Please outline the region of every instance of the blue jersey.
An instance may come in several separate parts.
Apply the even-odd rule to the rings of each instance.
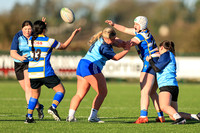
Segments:
[[[140,33],[135,32],[136,36],[133,38],[136,38],[140,43],[140,44],[135,46],[136,50],[137,50],[138,54],[143,61],[147,60],[146,59],[146,56],[152,55],[150,56],[155,57],[159,57],[159,54],[157,54],[158,50],[158,48],[153,37],[150,32],[147,31],[149,30],[144,30],[146,31],[138,32]]]
[[[28,62],[30,58],[30,54],[28,44],[28,39],[23,35],[22,31],[18,31],[20,32],[16,33],[14,37],[11,45],[11,49],[9,50],[17,50],[17,53],[21,56],[28,54],[27,55],[27,59],[22,62]],[[16,62],[21,63],[22,61],[15,59],[13,60]]]
[[[168,52],[163,53],[157,61],[156,63],[155,61],[155,67],[157,67],[160,71],[156,73],[157,77],[158,86],[159,88],[165,86],[178,86],[178,83],[176,79],[176,62],[174,54],[172,52],[168,51]]]
[[[112,47],[112,45],[109,45],[104,42],[103,38],[101,38],[98,40],[93,44],[91,46],[89,50],[85,56],[82,58],[88,60],[93,63],[96,64],[102,71],[104,64],[105,66],[106,61],[111,59],[116,55]]]
[[[56,41],[56,40],[43,35],[39,35],[34,42],[34,44],[35,52],[33,53],[31,49],[32,47],[31,41],[32,37],[30,37],[29,42],[29,47],[31,55],[31,58],[29,62],[29,69],[28,67],[29,77],[31,79],[42,78],[55,75],[53,68],[51,67],[50,60],[51,55],[53,48],[59,48],[60,46],[60,42]]]

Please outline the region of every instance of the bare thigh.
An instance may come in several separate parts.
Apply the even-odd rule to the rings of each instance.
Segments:
[[[82,100],[83,96],[84,98],[85,96],[89,90],[90,89],[90,85],[88,81],[84,78],[80,76],[77,75],[77,90],[76,95],[78,95]]]
[[[142,92],[143,90],[149,93],[150,93],[151,90],[154,84],[155,78],[155,76],[151,74],[143,72],[141,72],[140,78],[140,82],[141,90]],[[156,84],[155,85],[156,87]]]
[[[85,78],[93,88],[98,94],[105,94],[106,93],[107,95],[107,89],[106,82],[105,78],[102,73],[98,73],[98,74],[87,76]]]

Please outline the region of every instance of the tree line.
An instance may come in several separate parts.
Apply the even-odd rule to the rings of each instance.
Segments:
[[[73,30],[78,27],[82,27],[82,32],[74,39],[73,44],[66,50],[70,52],[79,51],[87,51],[89,46],[86,44],[92,35],[101,30],[108,25],[103,22],[107,19],[111,19],[116,23],[121,24],[128,27],[133,27],[134,23],[133,22],[135,17],[142,15],[147,16],[148,20],[149,20],[148,27],[151,32],[156,40],[157,44],[164,40],[171,40],[175,42],[176,48],[176,52],[180,54],[194,54],[200,52],[200,41],[199,37],[200,31],[200,0],[197,0],[194,10],[189,9],[184,3],[183,0],[175,1],[168,1],[166,0],[158,2],[144,2],[133,0],[115,0],[110,3],[100,10],[96,10],[94,4],[93,0],[88,0],[87,4],[79,2],[69,5],[71,6],[65,5],[65,0],[35,0],[32,5],[24,5],[16,4],[13,9],[9,12],[5,12],[0,15],[0,49],[4,51],[9,51],[12,40],[15,34],[21,29],[21,25],[24,20],[29,20],[34,21],[42,18],[42,16],[46,17],[47,19],[48,30],[47,35],[60,41],[64,41],[70,35]],[[67,7],[71,8],[74,12],[76,16],[76,21],[72,24],[68,24],[63,21],[60,16],[59,12],[62,7]],[[132,36],[117,32],[118,37],[124,40],[129,40]],[[136,53],[135,49],[131,49],[132,53]]]

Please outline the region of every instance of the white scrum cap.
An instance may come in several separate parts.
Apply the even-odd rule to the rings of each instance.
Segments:
[[[134,20],[134,22],[139,24],[140,26],[140,30],[143,30],[147,28],[148,21],[147,17],[143,16],[137,16]]]

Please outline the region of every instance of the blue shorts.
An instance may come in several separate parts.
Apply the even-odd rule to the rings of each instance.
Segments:
[[[81,59],[79,63],[76,71],[76,75],[78,75],[82,77],[83,77],[96,74],[99,73],[101,73],[101,71],[99,67],[97,65],[90,61],[85,59]]]
[[[149,73],[153,75],[156,75],[155,71],[153,69],[148,61],[145,60],[147,59],[143,60],[143,67],[141,72],[144,72]],[[156,57],[152,58],[154,62],[158,60],[159,58],[160,57]]]

